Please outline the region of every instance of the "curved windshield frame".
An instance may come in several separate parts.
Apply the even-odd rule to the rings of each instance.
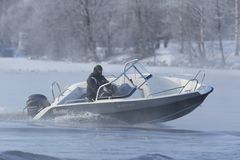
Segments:
[[[127,62],[124,67],[124,71],[117,77],[111,81],[99,87],[99,88],[96,95],[95,101],[102,99],[106,99],[125,98],[131,96],[134,92],[144,84],[148,81],[147,80],[151,78],[152,76],[144,67],[139,61],[138,59],[134,59],[134,60]],[[107,88],[112,87],[110,86],[115,86],[115,93],[107,94],[109,93],[104,94],[104,89],[107,90]],[[137,84],[135,80],[134,82],[134,77],[136,80],[137,78],[142,80],[140,81]]]

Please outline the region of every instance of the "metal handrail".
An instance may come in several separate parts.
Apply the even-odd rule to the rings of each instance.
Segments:
[[[55,96],[54,90],[54,86],[57,86],[58,89],[60,94],[59,94],[58,98],[60,95],[63,95],[59,84],[58,82],[54,81],[51,86],[52,93],[53,99],[54,101],[56,97]]]
[[[124,75],[124,84],[125,82],[125,78],[127,78],[134,87],[135,85],[127,75],[126,73],[130,68],[131,70],[132,64],[133,65],[139,61],[138,59],[134,59],[134,60],[129,61],[125,63],[124,68],[124,72],[117,77],[113,80],[100,86],[97,91],[96,98],[95,96],[95,101],[99,100],[98,99],[99,94],[101,89],[106,86],[114,82],[120,78],[120,77]],[[131,67],[130,65],[127,69],[127,66],[130,64],[132,63]]]
[[[179,94],[181,94],[181,93],[188,84],[193,81],[196,81],[196,84],[194,88],[194,92],[196,89],[198,84],[198,80],[196,79],[190,79],[183,87],[180,91]]]
[[[125,84],[125,78],[126,78],[131,81],[129,77],[125,74],[133,65],[139,61],[138,59],[133,59],[133,60],[126,62],[124,65],[123,75],[125,75],[123,81]],[[128,67],[128,68],[126,67],[130,64],[132,65]]]
[[[170,91],[179,89],[184,87],[185,86],[181,86],[179,87],[173,88],[161,91],[154,93],[148,95],[147,97],[151,97],[150,96],[162,93]]]
[[[200,70],[195,76],[193,79],[197,79],[197,77],[201,74],[199,73],[203,73],[201,83],[199,84],[202,84],[204,79],[205,79],[205,72],[202,70]]]
[[[109,82],[102,85],[98,88],[97,93],[95,99],[96,102],[98,99],[99,94],[101,89],[106,86],[112,83],[114,81],[110,82]]]
[[[126,67],[130,64],[132,63],[133,64],[137,63],[139,60],[138,59],[134,59],[130,61],[129,61],[124,64],[124,72],[126,72]]]
[[[196,90],[197,86],[199,83],[198,79],[197,79],[201,72],[202,74],[203,72],[201,83],[200,83],[201,85],[205,77],[205,72],[202,70],[201,70],[199,71],[198,72],[193,79],[191,79],[187,82],[179,93],[180,94],[188,84],[192,81],[196,81],[196,84],[194,88],[194,92]]]
[[[135,65],[139,60],[138,59],[134,59],[134,60],[129,61],[125,63],[124,68],[124,70],[122,74],[121,74],[113,80],[100,86],[97,91],[96,98],[95,96],[95,101],[99,100],[98,99],[99,94],[101,89],[106,86],[116,81],[121,77],[124,76],[123,82],[125,83],[125,79],[126,79],[131,83],[133,87],[137,89],[139,88],[146,83],[147,80],[153,76],[150,74],[145,77],[141,72]],[[126,74],[132,67],[133,67],[138,74],[143,78],[144,78],[145,81],[141,84],[139,86],[135,85],[130,77]]]
[[[192,81],[196,81],[197,82],[194,88],[194,92],[195,91],[198,84],[198,80],[196,79],[191,79],[183,86],[177,87],[168,89],[154,93],[148,95],[147,97],[151,97],[150,96],[162,93],[175,90],[180,89],[181,89],[179,93],[180,95],[181,93],[186,86]]]
[[[162,93],[170,91],[175,90],[182,88],[179,93],[180,95],[181,93],[188,84],[192,81],[196,81],[196,84],[194,88],[194,92],[196,90],[197,86],[199,83],[198,79],[197,78],[199,77],[200,73],[203,73],[201,81],[200,85],[201,83],[202,85],[202,83],[205,78],[205,72],[202,70],[201,70],[193,77],[195,78],[191,79],[183,86],[178,87],[165,90],[154,93],[148,95],[147,97],[149,97],[153,95]]]

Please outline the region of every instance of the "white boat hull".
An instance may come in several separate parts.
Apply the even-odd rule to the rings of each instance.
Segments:
[[[196,92],[188,93],[179,95],[175,95],[162,97],[157,97],[138,100],[108,100],[93,102],[82,103],[52,106],[46,108],[39,112],[33,119],[52,119],[59,116],[70,114],[70,115],[75,114],[80,114],[86,112],[94,113],[99,114],[120,120],[127,123],[134,124],[138,123],[151,122],[155,121],[162,122],[173,120],[181,117],[191,112],[201,104],[207,96],[207,95],[213,91],[213,87],[210,87],[202,93]]]
[[[27,107],[29,115],[33,117],[34,120],[47,119],[53,119],[56,117],[67,115],[80,115],[87,112],[102,115],[132,124],[139,123],[152,122],[154,121],[163,122],[176,119],[185,115],[192,111],[202,103],[209,93],[213,92],[213,87],[201,84],[206,74],[200,70],[193,78],[189,79],[174,77],[158,77],[141,70],[144,67],[135,60],[126,62],[123,73],[116,77],[109,79],[109,82],[100,86],[97,91],[95,101],[89,102],[86,97],[86,90],[87,86],[86,82],[81,82],[73,84],[67,88],[64,92],[61,92],[59,85],[55,83],[52,84],[56,84],[60,92],[59,96],[56,97],[52,89],[54,100],[52,104],[46,107],[48,103],[47,98],[42,95],[31,95],[27,101]],[[111,94],[107,94],[104,91],[104,87],[108,85],[115,86]],[[198,79],[202,72],[202,79],[200,84]]]

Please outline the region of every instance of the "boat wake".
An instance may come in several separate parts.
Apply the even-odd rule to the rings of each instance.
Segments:
[[[62,116],[56,117],[55,119],[49,120],[33,120],[26,115],[21,112],[16,112],[18,113],[0,113],[1,129],[4,128],[11,128],[16,126],[21,126],[25,128],[28,127],[35,127],[33,128],[39,127],[43,128],[47,127],[59,128],[63,128],[67,129],[67,128],[96,129],[94,128],[103,129],[111,129],[123,131],[128,130],[137,130],[152,131],[171,133],[180,133],[199,134],[203,134],[202,132],[189,130],[181,130],[177,129],[177,130],[173,127],[165,125],[161,123],[143,123],[132,125],[114,118],[104,115],[87,112],[83,112],[78,114],[70,114]]]
[[[126,123],[108,116],[98,114],[87,112],[81,112],[83,113],[75,114],[69,114],[62,116],[56,117],[55,119],[45,120],[35,120],[38,122],[54,122],[58,124],[63,123],[79,123],[83,124],[90,123],[107,124],[111,123],[118,124],[122,124]],[[0,120],[1,122],[16,121],[32,121],[32,119],[24,113],[22,112],[0,112]]]
[[[99,126],[100,125],[106,125],[115,124],[113,125],[122,124],[126,124],[126,123],[110,117],[98,114],[87,112],[81,112],[83,113],[75,114],[70,114],[58,117],[57,116],[54,120],[55,124],[64,125],[72,125],[76,127],[80,127],[84,125],[88,125],[90,124],[94,125],[95,124]]]
[[[82,123],[87,122],[96,122],[102,119],[105,119],[104,116],[101,115],[88,112],[81,112],[83,113],[75,114],[70,114],[62,116],[57,117],[53,120],[56,122],[62,123],[63,122],[84,122]]]
[[[169,126],[162,123],[142,123],[133,125],[105,115],[91,113],[89,112],[84,112],[77,114],[70,114],[62,116],[57,117],[52,120],[38,120],[34,121],[25,114],[21,112],[13,112],[15,113],[7,112],[1,112],[0,117],[1,125],[0,130],[14,130],[15,128],[19,130],[21,128],[25,129],[30,127],[30,130],[33,129],[33,130],[39,127],[45,130],[47,126],[48,130],[49,127],[54,129],[58,128],[69,129],[73,128],[86,129],[96,129],[125,131],[134,130],[159,132],[169,134],[180,134],[192,136],[206,136],[227,135],[236,137],[240,137],[240,131],[208,131],[202,130],[180,129],[176,129],[175,126]]]

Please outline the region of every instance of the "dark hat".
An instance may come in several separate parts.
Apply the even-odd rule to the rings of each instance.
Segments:
[[[101,65],[96,65],[94,68],[94,72],[96,73],[100,73],[104,70],[103,69]]]

